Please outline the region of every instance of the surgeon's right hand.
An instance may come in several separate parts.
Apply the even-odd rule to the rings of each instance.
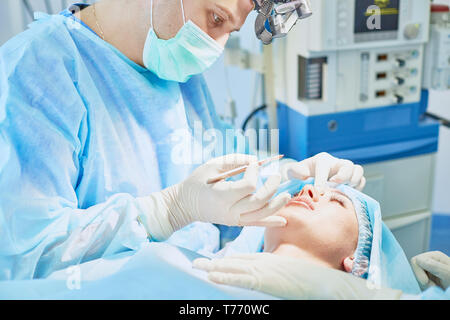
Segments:
[[[144,212],[156,208],[158,212],[154,212],[140,216],[149,235],[158,234],[157,238],[167,238],[175,231],[195,221],[206,222],[231,226],[252,226],[281,227],[286,225],[286,220],[282,217],[273,215],[289,202],[291,196],[287,193],[281,194],[271,200],[277,190],[281,180],[279,175],[270,176],[260,189],[256,191],[259,171],[256,156],[233,154],[211,160],[198,168],[185,181],[150,196],[138,199]],[[214,184],[207,184],[208,179],[222,173],[245,165],[249,165],[242,179],[237,181],[220,181]]]

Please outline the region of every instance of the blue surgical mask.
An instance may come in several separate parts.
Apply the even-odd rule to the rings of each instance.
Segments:
[[[151,0],[151,6],[152,10],[151,19],[151,26],[145,43],[143,55],[143,62],[145,67],[162,79],[180,82],[187,82],[191,76],[202,73],[208,69],[220,57],[225,49],[199,27],[191,21],[186,22],[184,10],[183,0],[180,0],[184,25],[178,32],[174,38],[167,40],[159,39],[153,28],[152,15],[153,17],[153,0]]]

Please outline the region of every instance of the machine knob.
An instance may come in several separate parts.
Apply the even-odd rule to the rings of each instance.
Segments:
[[[420,52],[417,50],[412,50],[410,54],[411,56],[411,58],[415,59],[419,57],[420,57]]]
[[[394,97],[394,101],[398,104],[400,104],[404,102],[404,97],[398,94],[395,94]]]
[[[396,59],[396,64],[397,62],[398,67],[404,67],[406,65],[406,61],[403,59]]]
[[[405,83],[405,79],[404,79],[400,77],[396,77],[395,80],[395,82],[399,85],[403,85]]]
[[[413,40],[418,38],[420,32],[421,26],[420,24],[410,24],[406,26],[404,30],[404,34],[405,38],[409,40]]]
[[[412,85],[409,89],[409,91],[412,95],[413,94],[417,93],[418,89],[417,91],[417,87],[413,86]]]

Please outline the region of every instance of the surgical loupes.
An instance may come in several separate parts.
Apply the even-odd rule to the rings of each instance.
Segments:
[[[255,4],[255,9],[258,13],[255,24],[255,31],[257,38],[261,40],[266,45],[271,43],[274,38],[278,38],[286,36],[299,19],[303,19],[312,15],[311,6],[309,0],[254,0]]]

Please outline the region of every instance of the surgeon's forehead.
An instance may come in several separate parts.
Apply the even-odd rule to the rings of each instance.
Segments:
[[[254,5],[254,4],[253,0],[208,0],[214,3],[221,4],[227,6],[230,10],[235,9],[252,9]]]
[[[243,24],[249,13],[253,9],[254,5],[253,0],[207,0],[211,3],[229,12],[238,24]]]

